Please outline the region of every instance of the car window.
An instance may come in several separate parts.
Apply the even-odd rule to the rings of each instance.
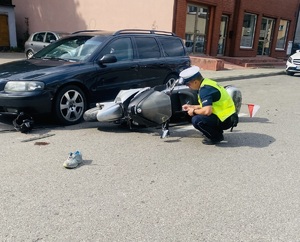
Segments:
[[[137,47],[138,54],[140,59],[151,58],[157,58],[161,57],[161,55],[159,47],[155,39],[156,38],[146,37],[137,37],[135,38]]]
[[[38,33],[33,36],[33,41],[43,42],[45,34],[45,32],[40,32],[42,33]]]
[[[89,56],[102,44],[106,37],[81,36],[76,36],[68,38],[62,39],[46,47],[39,52],[33,57],[38,58],[47,58],[52,59],[59,58],[61,59],[77,61],[86,59]]]
[[[52,33],[47,33],[46,38],[46,42],[49,43],[50,43],[57,40],[55,35]]]
[[[167,57],[185,56],[184,50],[184,48],[180,39],[176,38],[167,38],[159,37],[159,39],[163,47],[165,53]]]
[[[103,50],[102,52],[102,56],[107,54],[111,54],[115,56],[117,59],[117,61],[128,60],[134,59],[133,58],[133,50],[131,40],[130,38],[120,38],[110,42]]]

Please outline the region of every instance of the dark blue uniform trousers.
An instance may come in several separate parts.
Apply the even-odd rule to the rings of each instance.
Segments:
[[[192,122],[193,126],[201,132],[208,138],[212,140],[218,140],[223,134],[223,130],[230,128],[232,124],[231,117],[227,118],[224,122],[221,122],[218,117],[214,114],[209,115],[211,116],[200,115],[196,115],[192,117]]]

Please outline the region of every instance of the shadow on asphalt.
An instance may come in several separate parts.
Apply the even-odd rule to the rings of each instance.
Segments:
[[[16,131],[13,125],[13,120],[17,117],[14,115],[0,115],[0,133],[3,132]],[[36,130],[42,131],[43,130],[48,130],[47,132],[51,129],[55,128],[60,127],[59,125],[55,124],[52,120],[40,119],[34,119],[34,124],[32,132]]]
[[[32,134],[46,135],[55,130],[66,130],[89,129],[95,129],[95,132],[110,132],[116,134],[128,133],[129,132],[144,134],[149,134],[155,136],[164,142],[169,143],[181,142],[187,138],[199,139],[199,144],[202,145],[202,134],[193,128],[193,126],[189,123],[171,123],[169,129],[170,133],[169,137],[162,139],[160,138],[162,131],[161,126],[153,127],[142,127],[134,126],[131,130],[129,127],[117,124],[111,123],[87,122],[83,122],[79,124],[67,126],[64,126],[56,124],[51,120],[41,120],[43,119],[35,121],[34,129],[29,133]],[[275,138],[265,134],[245,132],[243,132],[236,127],[233,132],[225,131],[224,134],[225,140],[215,146],[226,148],[235,147],[248,147],[263,148],[268,146],[275,142]],[[4,132],[12,132],[16,131],[11,123],[16,116],[4,115],[0,115],[0,134]],[[269,123],[269,120],[265,118],[259,118],[241,117],[239,122],[248,122]]]
[[[41,135],[46,134],[54,130],[74,130],[86,128],[93,128],[97,127],[97,123],[82,122],[82,123],[74,125],[66,126],[58,124],[52,119],[50,118],[34,118],[34,122],[33,129],[28,133],[31,134],[37,134]],[[13,120],[17,117],[14,115],[0,115],[0,133],[11,132],[16,131],[13,125]]]
[[[143,133],[152,134],[155,136],[160,136],[162,131],[162,127],[160,126],[152,127],[138,126],[134,126],[131,128],[127,126],[117,124],[109,123],[103,123],[101,124],[99,123],[97,130],[103,132],[125,133],[131,132],[136,133]],[[169,129],[171,138],[174,131],[175,130],[184,129],[187,127],[192,127],[190,123],[184,122],[186,123],[171,123]],[[192,128],[188,131],[192,134],[196,133],[194,129]]]
[[[224,131],[224,139],[225,140],[220,143],[214,145],[221,148],[246,147],[259,148],[263,148],[267,147],[276,141],[277,140],[273,137],[265,134],[257,133],[243,132],[238,130],[234,130],[233,132],[228,131]],[[181,139],[192,138],[198,138],[199,140],[199,145],[203,145],[202,141],[204,137],[198,131],[194,130],[188,130],[178,131],[174,130],[174,132],[171,132],[171,137],[170,135],[171,140],[165,139],[165,142],[171,143],[174,142],[179,142],[183,140]]]
[[[225,140],[225,141],[218,144],[215,146],[227,148],[236,147],[248,147],[259,148],[263,148],[267,147],[276,141],[277,140],[273,137],[268,135],[258,133],[242,132],[228,132],[224,134]]]
[[[14,131],[15,130],[12,124],[12,122],[15,117],[16,116],[10,115],[0,115],[0,132],[10,131]]]
[[[224,132],[225,140],[215,146],[226,148],[235,147],[244,147],[263,148],[268,146],[276,141],[274,137],[264,134],[257,133],[243,132],[235,128],[232,133],[228,130]],[[180,142],[187,138],[199,139],[199,145],[203,145],[202,142],[203,137],[201,133],[193,128],[192,125],[188,124],[182,125],[171,125],[170,130],[170,136],[162,140],[167,143],[171,143]],[[151,134],[159,139],[161,134],[161,127],[153,128],[139,128],[131,129],[116,125],[115,126],[106,124],[108,125],[102,125],[98,127],[98,131],[104,132],[123,133],[133,132],[138,133],[144,133]],[[261,119],[257,118],[255,122],[267,122],[267,119]],[[254,122],[253,117],[250,121]]]
[[[272,123],[268,120],[270,119],[265,118],[255,117],[239,117],[239,121],[241,122],[256,123]]]

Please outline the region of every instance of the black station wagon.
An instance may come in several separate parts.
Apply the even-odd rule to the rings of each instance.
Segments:
[[[0,65],[0,113],[16,114],[23,112],[33,116],[37,114],[51,114],[62,124],[70,125],[80,122],[86,109],[94,106],[96,102],[112,100],[120,90],[126,89],[160,85],[178,77],[180,71],[190,66],[190,59],[187,54],[182,40],[174,34],[170,32],[150,30],[134,30],[128,29],[115,32],[99,31],[79,31],[50,44],[27,60],[21,60]]]

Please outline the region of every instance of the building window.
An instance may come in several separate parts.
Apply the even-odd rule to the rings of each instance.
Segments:
[[[187,7],[186,29],[185,37],[186,41],[185,44],[189,53],[204,53],[205,42],[207,29],[208,17],[208,8],[204,6],[193,5],[189,4]]]
[[[280,20],[279,29],[277,39],[276,45],[276,49],[280,50],[284,50],[285,49],[285,45],[287,37],[289,26],[289,21],[285,20]]]
[[[253,41],[254,37],[255,29],[257,18],[257,16],[253,14],[245,13],[244,18],[242,30],[242,33],[240,45],[241,48],[252,48],[253,46]]]

